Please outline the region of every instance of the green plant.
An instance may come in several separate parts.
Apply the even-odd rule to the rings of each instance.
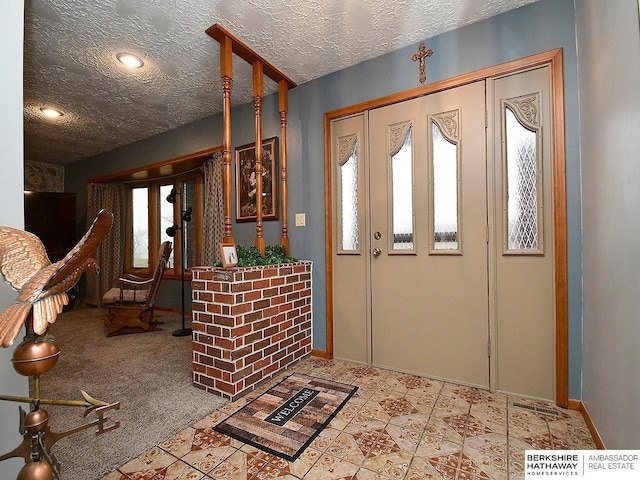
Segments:
[[[283,245],[276,244],[274,245],[267,245],[265,249],[265,256],[263,257],[259,250],[255,246],[245,247],[240,245],[236,246],[238,261],[237,266],[240,267],[259,266],[298,262],[299,260],[295,258],[286,256]],[[221,266],[221,262],[215,265],[217,266]]]

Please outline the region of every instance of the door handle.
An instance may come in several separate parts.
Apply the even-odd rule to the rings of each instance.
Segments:
[[[377,247],[373,249],[372,253],[374,257],[376,257],[380,256],[382,252],[380,248]]]

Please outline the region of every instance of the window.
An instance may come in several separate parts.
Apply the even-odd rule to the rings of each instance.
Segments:
[[[539,93],[533,93],[525,96],[502,100],[503,117],[504,161],[505,178],[503,191],[506,207],[503,220],[505,227],[504,254],[543,254],[542,209],[542,160],[539,154],[540,150],[542,129],[539,124],[538,116],[539,108]]]
[[[340,157],[338,164],[338,179],[340,195],[339,208],[339,227],[341,244],[340,253],[357,253],[360,251],[359,230],[359,221],[358,186],[359,182],[358,173],[358,159],[357,136],[356,134],[346,137],[338,138]]]
[[[129,200],[130,204],[127,233],[127,254],[125,258],[125,271],[129,273],[148,273],[154,270],[160,244],[165,241],[172,241],[173,251],[166,270],[168,276],[179,275],[183,263],[186,271],[199,263],[200,253],[201,223],[203,202],[202,187],[202,175],[199,171],[180,176],[130,184]],[[174,193],[175,202],[171,203],[166,199]],[[176,224],[173,237],[167,232]]]
[[[429,123],[431,127],[429,148],[430,164],[430,182],[431,198],[429,214],[430,218],[430,254],[461,254],[460,215],[460,157],[459,126],[460,110],[452,110],[429,116]]]
[[[148,223],[149,225],[148,206],[149,188],[145,186],[131,189],[131,202],[132,206],[131,213],[132,217],[131,248],[131,264],[133,268],[149,268],[149,234]]]
[[[406,122],[390,126],[390,138],[392,142],[390,146],[389,160],[391,184],[391,221],[393,236],[392,251],[399,252],[414,252],[414,218],[413,197],[414,193],[413,176],[412,122]]]

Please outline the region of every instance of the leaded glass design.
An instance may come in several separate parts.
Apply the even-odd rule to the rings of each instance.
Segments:
[[[541,220],[540,189],[541,181],[540,160],[538,156],[538,130],[535,123],[529,122],[537,122],[537,95],[521,97],[506,102],[504,108],[505,122],[506,174],[507,178],[506,193],[506,224],[507,230],[506,235],[507,251],[536,253],[541,250],[540,237]]]
[[[460,251],[459,232],[459,180],[458,157],[458,124],[459,112],[455,110],[433,116],[430,123],[431,127],[431,173],[432,201],[431,208],[432,228],[431,251]]]
[[[359,251],[359,228],[358,224],[359,216],[358,193],[358,171],[357,148],[357,135],[339,139],[340,158],[339,165],[340,199],[340,216],[341,226],[340,230],[342,251]]]
[[[399,126],[394,126],[390,128],[392,146],[390,168],[391,166],[391,200],[393,241],[392,250],[414,250],[413,177],[412,127],[410,123]],[[394,144],[400,147],[394,149]]]

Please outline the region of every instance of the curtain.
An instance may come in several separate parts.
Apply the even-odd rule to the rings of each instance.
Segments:
[[[203,231],[203,236],[201,260],[203,266],[211,266],[215,263],[221,261],[219,249],[219,245],[224,235],[224,199],[222,175],[222,152],[215,152],[212,157],[203,164],[204,198]]]
[[[120,277],[123,271],[124,250],[125,242],[126,209],[127,191],[123,183],[106,183],[88,184],[87,229],[102,208],[112,212],[114,217],[112,229],[96,252],[95,257],[101,271],[96,275],[88,272],[86,280],[86,295],[85,302],[90,305],[97,306],[101,304],[102,295],[111,287],[114,278]]]

